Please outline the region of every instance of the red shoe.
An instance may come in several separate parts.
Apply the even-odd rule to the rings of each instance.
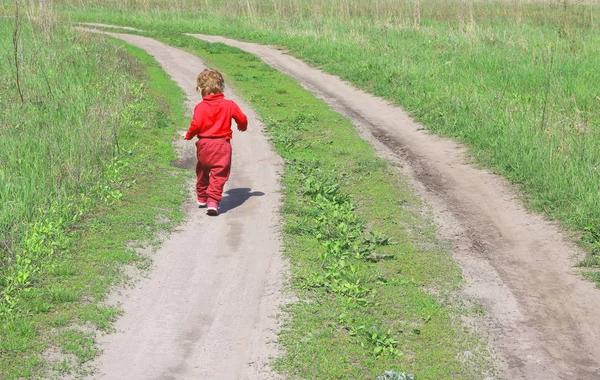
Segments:
[[[207,210],[207,214],[211,216],[217,216],[218,214],[218,202],[208,201],[207,206],[208,204]]]
[[[205,198],[198,197],[197,200],[197,202],[199,206],[199,208],[202,208],[207,206],[207,199]]]

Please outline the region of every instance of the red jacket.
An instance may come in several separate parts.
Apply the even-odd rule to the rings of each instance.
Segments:
[[[204,97],[202,101],[195,107],[193,117],[185,138],[188,140],[192,139],[196,135],[200,138],[221,138],[232,139],[231,120],[235,120],[239,129],[243,131],[247,130],[247,118],[236,103],[231,100],[225,99],[223,94],[211,94]]]

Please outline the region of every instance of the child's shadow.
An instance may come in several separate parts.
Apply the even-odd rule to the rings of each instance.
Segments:
[[[221,201],[219,205],[219,213],[222,214],[226,213],[228,211],[240,206],[247,201],[250,197],[257,196],[264,196],[265,193],[258,191],[251,192],[249,188],[237,188],[235,189],[230,189],[224,192],[226,195]]]

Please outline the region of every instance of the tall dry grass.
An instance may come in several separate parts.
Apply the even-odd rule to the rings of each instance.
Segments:
[[[402,25],[408,25],[430,20],[447,22],[453,24],[460,22],[488,23],[492,22],[521,21],[534,22],[541,25],[549,23],[560,22],[581,27],[597,27],[599,14],[597,1],[591,0],[230,0],[226,1],[216,0],[175,0],[171,1],[159,0],[106,0],[101,3],[91,0],[54,0],[55,4],[75,4],[81,6],[106,6],[116,10],[161,11],[184,13],[205,13],[217,14],[228,17],[272,18],[301,19],[305,18],[314,19],[333,18],[346,21],[361,18],[375,22],[387,21]]]

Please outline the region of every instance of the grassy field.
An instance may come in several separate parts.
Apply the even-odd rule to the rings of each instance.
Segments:
[[[566,227],[583,236],[582,241],[590,254],[582,265],[594,268],[600,267],[600,169],[600,97],[596,83],[600,82],[600,25],[600,6],[570,2],[412,1],[366,0],[362,1],[280,0],[169,2],[140,0],[116,2],[109,7],[78,1],[83,7],[59,6],[77,20],[101,21],[149,29],[224,35],[239,39],[284,46],[293,54],[368,91],[401,105],[414,117],[432,131],[455,138],[469,145],[477,162],[502,174],[521,187],[529,207],[560,221]]]
[[[98,353],[94,343],[95,331],[110,331],[110,323],[120,311],[114,307],[103,305],[104,296],[111,287],[124,281],[120,268],[125,264],[134,264],[141,268],[148,266],[148,258],[137,254],[134,247],[156,243],[155,233],[169,228],[181,218],[179,207],[182,200],[182,175],[168,166],[175,154],[171,142],[177,125],[183,124],[183,94],[143,52],[100,38],[81,35],[45,17],[33,22],[22,20],[20,34],[14,34],[14,20],[0,19],[0,44],[4,52],[15,53],[13,41],[17,42],[18,81],[14,58],[1,60],[0,109],[2,124],[0,130],[0,355],[0,378],[47,378],[72,373],[84,374],[87,369],[85,363]]]

